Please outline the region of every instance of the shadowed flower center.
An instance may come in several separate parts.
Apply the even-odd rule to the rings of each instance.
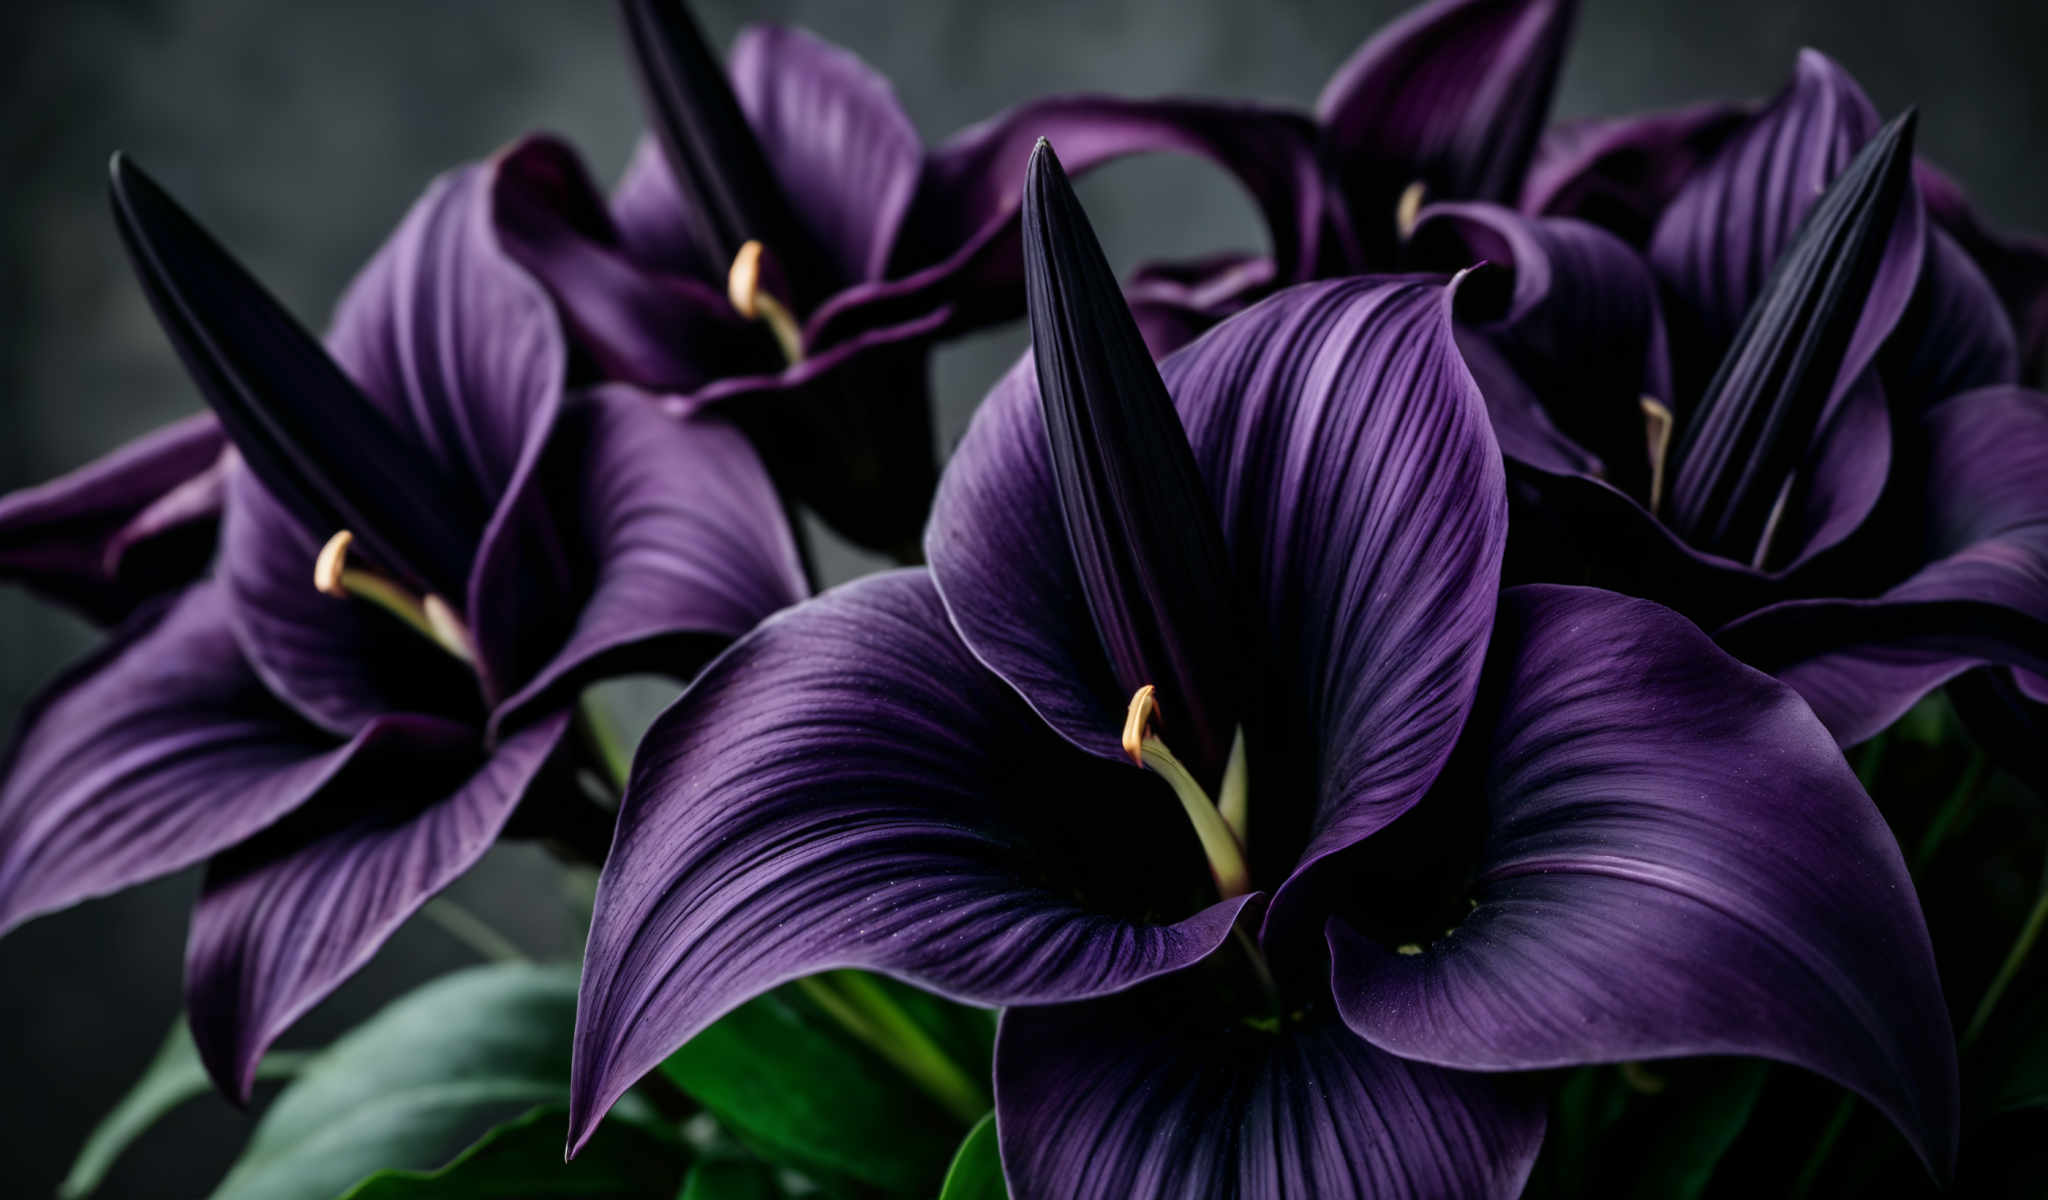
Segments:
[[[774,266],[760,240],[749,240],[739,248],[728,273],[728,297],[735,311],[748,320],[759,320],[768,326],[789,365],[797,365],[804,360],[803,337],[800,326],[791,310],[764,282],[763,273]]]
[[[348,561],[355,537],[348,529],[336,532],[323,547],[315,561],[314,588],[326,595],[343,599],[353,596],[375,605],[466,665],[474,665],[477,657],[473,635],[452,606],[435,593],[418,594],[372,568]]]
[[[1158,735],[1155,726],[1160,721],[1156,688],[1148,684],[1137,690],[1129,704],[1120,744],[1135,764],[1159,775],[1173,789],[1198,837],[1220,896],[1226,900],[1252,891],[1244,847],[1245,826],[1248,815],[1248,775],[1242,730],[1235,738],[1217,798],[1212,798]]]

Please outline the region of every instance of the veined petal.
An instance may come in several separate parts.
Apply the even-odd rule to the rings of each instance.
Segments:
[[[1923,244],[1918,196],[1909,188],[1914,114],[1909,110],[1874,136],[1813,204],[1754,301],[1698,402],[1681,416],[1673,454],[1667,522],[1701,549],[1764,565],[1774,555],[1770,531],[1781,494],[1836,399],[1862,374],[1905,307],[1921,264]]]
[[[1224,941],[1247,898],[1200,908],[1210,889],[1201,851],[1169,791],[1150,774],[1078,754],[1058,742],[961,645],[923,571],[867,576],[769,620],[713,663],[645,737],[598,891],[579,1008],[570,1146],[580,1145],[617,1096],[676,1047],[737,1004],[792,978],[839,966],[880,970],[972,1004],[1053,1001],[1104,994],[1199,960]]]
[[[226,619],[227,606],[218,586],[205,583],[139,612],[102,649],[52,684],[22,716],[0,786],[0,930],[91,897],[104,895],[193,864],[257,832],[300,805],[355,754],[363,739],[343,745],[302,721],[270,695],[244,661]]]
[[[1999,297],[1986,277],[1953,236],[1939,227],[1930,230],[1918,288],[1882,358],[1888,377],[1897,379],[1908,405],[1917,409],[1973,388],[2014,383],[2020,379],[2018,339]]]
[[[1172,993],[1170,983],[1127,995],[1054,1007],[1009,1009],[1001,1018],[995,1064],[997,1122],[1010,1193],[1022,1200],[1048,1197],[1129,1200],[1175,1197],[1511,1197],[1519,1195],[1541,1144],[1545,1121],[1542,1099],[1525,1081],[1452,1071],[1387,1055],[1327,1017],[1267,1034],[1229,1020],[1202,1024],[1150,992]]]
[[[627,237],[623,215],[616,227],[574,151],[553,139],[531,136],[498,155],[491,165],[491,214],[496,235],[506,252],[545,286],[559,308],[563,324],[604,376],[659,390],[691,391],[725,375],[773,372],[783,364],[772,339],[758,324],[741,319],[731,306],[722,275],[715,286],[688,274]],[[649,171],[667,172],[656,150]]]
[[[2015,387],[1993,387],[1959,395],[1929,410],[1902,448],[1895,485],[1922,524],[1917,544],[1903,531],[1898,549],[1912,574],[1878,598],[1794,601],[1752,614],[1716,635],[1744,660],[1771,671],[1800,691],[1844,745],[1857,743],[1885,728],[1923,695],[1975,664],[2003,662],[2040,672],[2048,649],[2048,501],[2039,484],[2048,467],[2048,396]]]
[[[1250,674],[1235,575],[1184,429],[1084,213],[1048,142],[1039,142],[1026,177],[1023,213],[1027,291],[1041,408],[1063,523],[1081,586],[1116,692],[1105,700],[1113,706],[1149,684],[1158,687],[1177,752],[1207,781],[1219,778],[1244,711]]]
[[[56,479],[0,497],[0,581],[19,583],[100,623],[118,622],[150,599],[193,582],[205,571],[213,553],[226,439],[215,417],[202,413],[166,426]]]
[[[2048,239],[2030,235],[2010,235],[1986,228],[1974,213],[1958,184],[1924,161],[1916,164],[1916,179],[1932,220],[1956,239],[1986,275],[2007,308],[2017,335],[2023,379],[2039,379],[2048,350]]]
[[[943,309],[948,331],[961,331],[1012,318],[1020,313],[1023,281],[1017,220],[1030,151],[1041,136],[1059,146],[1064,167],[1075,176],[1118,158],[1155,151],[1187,154],[1215,163],[1246,189],[1266,220],[1275,260],[1286,279],[1310,279],[1320,261],[1349,236],[1348,223],[1331,195],[1317,158],[1314,125],[1305,115],[1290,110],[1243,103],[1082,95],[1053,97],[1023,105],[961,131],[929,153],[917,194],[890,259],[889,279],[847,289],[809,317],[805,338],[813,346],[835,345],[877,327],[900,324]]]
[[[567,347],[547,292],[507,251],[498,234],[494,206],[500,177],[532,157],[516,148],[500,161],[460,167],[437,178],[410,208],[394,233],[351,283],[338,303],[327,341],[331,353],[414,446],[424,448],[477,511],[488,516],[521,466],[535,455],[553,423],[567,369]],[[482,523],[471,534],[471,554]],[[461,596],[459,584],[444,594]]]
[[[1640,404],[1645,395],[1670,405],[1672,392],[1664,325],[1654,276],[1639,256],[1615,236],[1583,221],[1558,218],[1531,218],[1495,204],[1434,204],[1421,212],[1409,250],[1417,261],[1458,271],[1479,261],[1511,273],[1511,286],[1501,311],[1473,315],[1480,330],[1512,365],[1520,382],[1542,399],[1545,413],[1567,436],[1599,459],[1610,482],[1636,496],[1648,496],[1649,470]],[[1497,423],[1520,410],[1487,395]],[[1517,430],[1516,441],[1544,443],[1534,431]],[[1465,286],[1480,289],[1491,281],[1478,275]],[[1502,432],[1503,449],[1514,452],[1509,436]]]
[[[1231,319],[1161,364],[1242,581],[1253,646],[1265,661],[1264,714],[1247,730],[1254,814],[1250,846],[1255,879],[1278,878],[1387,824],[1417,799],[1442,764],[1470,705],[1493,613],[1506,527],[1505,481],[1483,401],[1453,342],[1448,291],[1427,282],[1345,280],[1290,289]],[[1097,647],[1072,555],[1067,550],[1031,372],[1023,363],[985,401],[943,477],[926,540],[933,571],[961,637],[1052,726],[1076,745],[1114,759],[1122,705]]]
[[[1696,322],[1699,346],[1714,354],[1728,344],[1809,210],[1858,151],[1877,133],[1881,121],[1874,107],[1846,71],[1816,50],[1800,52],[1792,82],[1764,109],[1724,140],[1712,158],[1696,169],[1662,212],[1645,253]],[[1711,360],[1694,365],[1702,379],[1712,366]]]
[[[1411,184],[1421,181],[1434,199],[1514,202],[1548,114],[1576,8],[1575,0],[1438,0],[1410,11],[1364,44],[1333,76],[1316,104],[1324,143],[1339,174],[1370,263],[1386,263],[1397,236],[1396,201]]]
[[[1553,125],[1541,139],[1527,173],[1518,207],[1531,214],[1578,218],[1603,227],[1637,248],[1646,245],[1664,208],[1701,166],[1751,115],[1743,106],[1711,103],[1623,118],[1573,121]]]
[[[844,283],[881,278],[918,183],[923,161],[923,143],[888,82],[852,53],[795,28],[757,24],[743,29],[733,44],[729,66],[734,92],[782,186]]]
[[[703,280],[722,280],[744,242],[757,239],[772,249],[788,271],[798,311],[806,311],[832,289],[823,257],[796,214],[737,98],[725,71],[694,21],[685,0],[622,0],[620,10],[651,124],[682,201],[675,214],[689,231],[671,244],[700,254],[693,273]]]
[[[658,412],[651,396],[614,384],[573,399],[527,498],[513,501],[556,505],[548,514],[574,559],[560,582],[575,599],[568,604],[529,603],[523,595],[551,584],[534,578],[516,549],[489,543],[480,555],[473,607],[478,650],[523,684],[494,717],[494,728],[579,687],[628,652],[635,672],[664,668],[682,678],[771,613],[802,600],[807,590],[798,551],[773,485],[745,438],[731,426],[707,416],[679,422]]]
[[[1339,917],[1330,924],[1334,991],[1345,1022],[1377,1046],[1404,1057],[1464,1069],[1513,1070],[1680,1055],[1733,1054],[1772,1057],[1814,1070],[1861,1093],[1899,1126],[1938,1177],[1952,1168],[1959,1118],[1955,1047],[1925,926],[1898,845],[1821,725],[1792,691],[1722,654],[1689,622],[1648,602],[1585,589],[1529,587],[1504,594],[1484,701],[1460,750],[1483,764],[1484,840],[1465,918],[1415,954],[1392,954]],[[1432,795],[1426,804],[1475,804],[1456,790]]]
[[[391,411],[371,403],[295,320],[185,212],[132,162],[118,154],[111,165],[111,191],[117,226],[161,324],[249,467],[302,523],[323,533],[351,529],[384,567],[412,585],[447,591],[464,576],[486,511],[474,492],[448,477],[441,463],[399,432]]]
[[[1432,282],[1350,280],[1293,289],[1227,323],[1163,364],[1251,601],[1255,643],[1265,651],[1261,722],[1249,730],[1254,866],[1296,877],[1319,859],[1367,836],[1411,806],[1438,772],[1472,703],[1497,594],[1507,521],[1502,463],[1481,396],[1453,341],[1450,291]],[[1282,887],[1268,923],[1278,919],[1290,893]],[[1266,857],[1300,852],[1294,863]]]
[[[485,854],[557,743],[569,720],[562,714],[508,737],[484,758],[471,730],[427,717],[394,717],[380,723],[378,738],[293,816],[212,861],[195,908],[186,961],[186,994],[194,1038],[215,1084],[239,1102],[247,1102],[261,1055],[288,1026],[359,968],[408,916]]]

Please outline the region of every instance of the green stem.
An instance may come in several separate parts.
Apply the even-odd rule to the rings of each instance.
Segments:
[[[1980,1001],[1961,1039],[1960,1045],[1968,1048],[1983,1031],[2005,990],[2024,964],[2048,919],[2048,881],[2044,881],[2035,902],[2020,931]]]
[[[1972,804],[1986,770],[1987,760],[1981,751],[1973,749],[1955,787],[1931,820],[1915,852],[1912,872],[1917,876],[1932,858],[1934,854]]]
[[[423,913],[450,935],[489,962],[526,962],[526,955],[510,939],[464,907],[444,897],[435,897],[424,906]]]
[[[1251,891],[1249,871],[1243,848],[1223,815],[1187,769],[1160,740],[1147,737],[1142,743],[1143,764],[1169,783],[1193,826],[1208,862],[1220,894],[1225,899],[1243,895]]]
[[[1844,1096],[1817,1140],[1813,1150],[1803,1166],[1789,1194],[1795,1198],[1809,1195],[1833,1149],[1845,1130],[1854,1112],[1855,1102],[1853,1097]]]
[[[887,994],[874,979],[861,972],[849,970],[802,978],[796,982],[806,997],[962,1121],[971,1125],[992,1107],[986,1091],[956,1065],[935,1042]]]

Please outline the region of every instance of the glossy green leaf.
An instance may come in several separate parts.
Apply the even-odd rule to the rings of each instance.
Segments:
[[[940,1200],[1007,1200],[1008,1196],[1000,1159],[994,1114],[990,1113],[975,1125],[959,1149],[945,1179]]]
[[[444,977],[401,998],[314,1058],[264,1115],[242,1155],[214,1195],[217,1200],[330,1200],[377,1171],[436,1168],[491,1126],[537,1105],[566,1105],[578,976],[575,966],[503,963],[473,968]],[[659,1127],[643,1102],[621,1105],[612,1119]]]
[[[793,985],[745,1004],[693,1039],[662,1065],[666,1076],[710,1111],[742,1143],[766,1161],[798,1169],[831,1189],[862,1186],[900,1195],[930,1196],[939,1185],[964,1126],[896,1070],[836,1024]]]
[[[385,1170],[373,1175],[346,1193],[344,1200],[536,1200],[542,1197],[572,1197],[584,1200],[667,1200],[675,1195],[686,1165],[686,1154],[677,1142],[631,1122],[612,1121],[602,1124],[575,1160],[563,1162],[567,1108],[551,1105],[538,1108],[493,1129],[446,1166],[434,1171]]]
[[[200,1060],[186,1020],[181,1014],[145,1071],[122,1100],[94,1129],[56,1193],[61,1200],[77,1200],[93,1193],[126,1147],[166,1114],[183,1102],[214,1090]],[[258,1067],[257,1078],[269,1080],[287,1078],[300,1070],[310,1055],[292,1052],[277,1052],[267,1055]]]
[[[677,1200],[777,1200],[782,1195],[776,1185],[772,1169],[758,1163],[728,1160],[699,1163],[690,1170],[684,1186]]]

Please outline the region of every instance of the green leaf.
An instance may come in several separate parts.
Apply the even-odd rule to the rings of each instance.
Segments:
[[[1656,1124],[1647,1135],[1643,1169],[1634,1179],[1631,1195],[1690,1200],[1705,1193],[1717,1166],[1741,1132],[1755,1108],[1767,1076],[1767,1064],[1754,1060],[1734,1060],[1702,1064],[1674,1073],[1674,1084],[1654,1101]]]
[[[962,1126],[902,1075],[837,1027],[795,989],[787,987],[745,1004],[693,1039],[662,1065],[666,1076],[710,1111],[743,1145],[771,1163],[794,1167],[837,1191],[850,1184],[906,1195],[930,1196],[942,1178]]]
[[[963,1142],[945,1178],[940,1200],[1007,1200],[1008,1195],[1000,1161],[994,1114],[990,1113],[979,1121]]]
[[[574,1160],[563,1162],[568,1109],[551,1105],[538,1108],[495,1128],[438,1171],[384,1170],[373,1175],[346,1193],[344,1200],[533,1200],[543,1197],[574,1197],[580,1200],[667,1200],[675,1195],[685,1162],[677,1145],[641,1126],[621,1121],[603,1123]]]
[[[772,1170],[763,1164],[729,1160],[698,1163],[690,1171],[678,1200],[777,1200],[781,1193],[776,1186]]]
[[[79,1200],[95,1191],[122,1151],[159,1119],[182,1103],[212,1090],[213,1086],[200,1060],[185,1017],[180,1014],[159,1050],[130,1091],[92,1132],[57,1191],[59,1200]],[[284,1079],[297,1072],[311,1055],[279,1051],[266,1056],[257,1069],[258,1079]]]
[[[493,1124],[537,1105],[566,1105],[578,976],[575,966],[502,963],[457,972],[410,993],[315,1057],[265,1114],[239,1160],[214,1195],[217,1200],[329,1200],[378,1170],[435,1168]],[[643,1104],[625,1104],[615,1118],[657,1127]]]

